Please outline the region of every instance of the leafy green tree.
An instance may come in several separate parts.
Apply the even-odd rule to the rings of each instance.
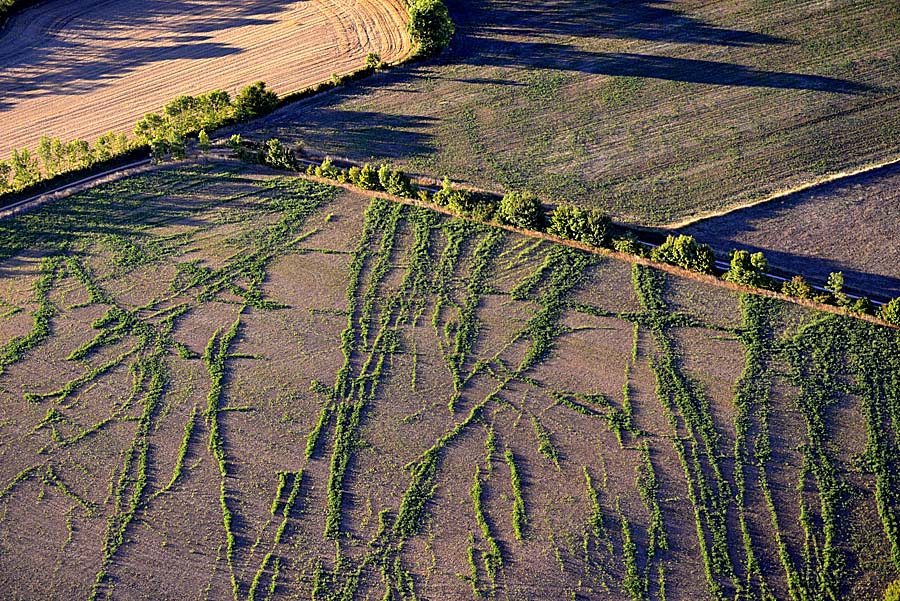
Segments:
[[[234,104],[234,109],[235,117],[240,121],[246,121],[269,113],[276,109],[279,101],[277,94],[271,90],[267,90],[264,82],[260,81],[246,87],[241,90],[235,99]]]
[[[879,317],[883,320],[894,325],[900,326],[900,298],[895,298],[883,306],[882,307],[879,312]],[[900,591],[898,591],[898,595],[900,595]]]
[[[370,52],[366,55],[365,64],[366,69],[373,70],[377,70],[383,68],[384,63],[382,61],[381,57],[378,53]]]
[[[831,272],[825,287],[831,294],[836,304],[841,307],[848,307],[851,303],[851,299],[843,292],[844,282],[844,277],[842,272]]]
[[[13,188],[20,189],[37,182],[41,179],[41,173],[37,157],[33,156],[28,149],[17,150],[13,149],[10,164],[12,174]]]
[[[293,170],[296,166],[296,160],[295,153],[291,149],[287,147],[276,138],[272,138],[266,142],[266,153],[264,157],[264,162],[269,165],[276,168]]]
[[[399,170],[391,170],[386,182],[383,186],[388,193],[407,198],[415,198],[415,191],[408,176]]]
[[[201,129],[198,135],[198,146],[201,152],[205,153],[209,151],[211,145],[210,143],[210,139],[205,129]]]
[[[95,158],[91,148],[88,142],[84,140],[72,140],[65,145],[69,169],[79,169],[88,167],[95,162]]]
[[[767,279],[764,273],[768,267],[768,263],[762,252],[752,254],[745,250],[733,250],[731,254],[729,271],[723,277],[725,280],[740,284],[751,286],[763,286],[767,284]]]
[[[10,180],[10,176],[12,169],[8,161],[0,161],[0,194],[4,193],[10,190],[12,187]]]
[[[782,288],[782,293],[786,295],[801,299],[812,299],[813,295],[813,290],[805,278],[799,275],[796,275],[790,280],[783,283]]]
[[[242,138],[240,134],[233,134],[229,139],[227,143],[228,147],[237,153],[242,147]]]
[[[501,199],[497,212],[497,217],[501,222],[518,227],[528,229],[542,229],[545,223],[544,209],[539,199],[529,191],[522,192],[509,192]]]
[[[887,588],[885,592],[883,597],[883,601],[900,601],[900,578],[891,583]]]
[[[36,153],[40,159],[43,166],[43,173],[46,178],[52,178],[61,172],[61,165],[57,155],[54,151],[53,140],[46,136],[41,136],[38,145]]]
[[[326,156],[321,165],[315,168],[315,174],[316,176],[328,179],[337,180],[341,172],[341,170],[334,165],[332,159]]]
[[[409,6],[409,21],[407,26],[411,39],[417,47],[417,53],[422,56],[428,56],[438,53],[450,43],[455,29],[447,8],[441,0],[412,0]]]
[[[379,178],[379,172],[371,164],[367,163],[358,171],[358,175],[354,181],[351,177],[352,183],[366,190],[378,190],[382,188]]]
[[[436,204],[443,206],[447,206],[449,202],[450,197],[454,191],[449,177],[445,176],[442,182],[442,185],[440,190],[434,193],[431,200]]]
[[[611,222],[608,216],[598,209],[582,209],[572,204],[562,204],[557,207],[551,215],[548,232],[560,237],[577,241],[594,246],[602,247],[608,244],[611,232]]]
[[[651,252],[651,259],[674,265],[697,272],[709,274],[713,272],[714,260],[714,254],[708,245],[698,243],[692,236],[686,235],[673,236],[669,235],[664,243]]]
[[[179,160],[186,158],[186,143],[185,138],[180,132],[173,132],[168,141],[169,143],[169,151],[173,159]]]
[[[168,130],[172,128],[169,123],[163,116],[158,113],[148,113],[136,123],[133,133],[140,143],[150,144],[153,140],[165,139],[168,135]]]

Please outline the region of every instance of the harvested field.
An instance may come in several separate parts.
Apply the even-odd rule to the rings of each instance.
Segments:
[[[90,189],[0,223],[0,299],[6,312],[0,315],[0,596],[5,598],[394,599],[874,599],[898,573],[897,540],[898,385],[900,332],[715,288],[473,223],[228,161],[171,166]]]
[[[824,282],[831,272],[843,271],[846,286],[883,295],[892,298],[900,295],[900,164],[875,171],[826,184],[767,203],[698,222],[681,229],[708,243],[717,251],[726,253],[733,248],[764,252],[772,265],[790,271],[800,272]]]
[[[657,224],[758,198],[816,176],[898,154],[900,142],[900,7],[893,1],[795,0],[717,2],[709,0],[575,2],[570,0],[491,0],[481,3],[447,2],[459,28],[449,51],[432,63],[410,65],[343,90],[293,105],[249,127],[248,132],[304,141],[311,148],[360,160],[387,160],[427,175],[443,175],[491,189],[531,188],[552,201],[565,200],[606,208],[621,220]]]
[[[411,49],[405,27],[407,15],[403,0],[234,0],[147,1],[131,0],[76,1],[50,0],[16,15],[0,32],[0,69],[3,91],[0,103],[0,158],[7,158],[13,148],[35,147],[41,135],[68,139],[92,139],[109,131],[130,133],[136,121],[147,112],[156,111],[178,94],[200,94],[219,88],[233,93],[248,84],[262,79],[278,93],[286,93],[362,67],[367,53],[376,52],[387,62],[403,57]]]

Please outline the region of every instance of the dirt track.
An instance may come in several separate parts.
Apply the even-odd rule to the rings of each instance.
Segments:
[[[362,66],[366,53],[377,52],[388,62],[402,57],[410,48],[405,28],[406,11],[402,0],[252,0],[239,2],[232,0],[110,0],[65,2],[53,0],[17,15],[0,34],[0,158],[7,158],[13,148],[35,146],[40,135],[92,139],[107,131],[130,131],[135,121],[180,93],[196,94],[220,87],[232,92],[252,81],[261,80],[280,93],[292,91]]]

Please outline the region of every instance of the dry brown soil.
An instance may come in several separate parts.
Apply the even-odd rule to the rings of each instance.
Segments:
[[[0,33],[0,158],[7,158],[13,148],[35,147],[40,136],[91,140],[109,131],[130,133],[135,122],[147,112],[156,111],[178,94],[197,94],[220,88],[232,92],[259,79],[281,94],[360,68],[368,52],[378,52],[385,61],[395,61],[406,54],[410,48],[405,28],[406,10],[403,0],[188,0],[87,0],[74,2],[50,0],[16,15]]]

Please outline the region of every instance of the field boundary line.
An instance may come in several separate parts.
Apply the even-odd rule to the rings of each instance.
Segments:
[[[701,212],[676,222],[657,226],[660,231],[676,230],[696,224],[700,222],[728,215],[734,212],[765,204],[816,188],[823,185],[840,181],[840,180],[865,174],[895,165],[900,164],[900,154],[874,163],[868,163],[858,167],[828,174],[789,188],[785,188],[772,193],[765,197],[733,205],[715,210]]]
[[[453,212],[451,209],[434,203],[393,195],[386,192],[359,188],[348,182],[341,182],[303,173],[286,175],[281,170],[271,170],[285,177],[297,177],[318,183],[346,189],[368,197],[377,197],[399,203],[429,209],[459,219],[502,229],[522,235],[566,246],[594,254],[630,263],[650,267],[680,277],[742,293],[747,293],[788,302],[827,313],[858,319],[894,329],[900,328],[871,315],[852,312],[836,306],[790,296],[770,290],[734,283],[710,274],[705,274],[631,254],[594,246],[563,238],[544,232],[519,228],[491,221],[487,222]],[[233,162],[237,159],[225,159]]]

